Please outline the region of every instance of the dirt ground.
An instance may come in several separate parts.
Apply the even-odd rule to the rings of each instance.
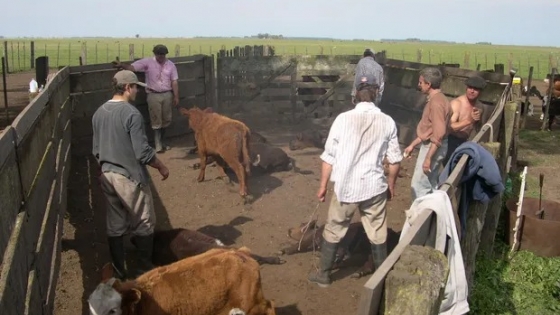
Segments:
[[[275,254],[283,245],[292,241],[286,236],[287,229],[308,221],[316,207],[320,224],[325,220],[328,203],[318,203],[315,194],[319,183],[321,150],[309,148],[301,151],[288,151],[288,142],[296,132],[310,127],[310,125],[288,126],[284,124],[264,122],[258,123],[249,119],[248,125],[287,152],[302,170],[314,172],[307,176],[290,171],[250,177],[249,189],[255,196],[255,201],[249,205],[243,205],[238,194],[238,185],[228,186],[222,181],[213,179],[219,174],[214,166],[207,169],[206,180],[200,184],[195,181],[199,171],[190,167],[199,160],[196,156],[186,154],[193,144],[192,134],[174,138],[169,141],[173,149],[159,156],[172,172],[167,181],[161,181],[157,171],[150,169],[153,180],[153,190],[156,207],[158,227],[163,229],[181,227],[198,230],[219,238],[225,243],[248,247],[258,254],[269,255]],[[87,314],[87,297],[99,280],[100,269],[109,259],[105,233],[105,204],[95,177],[98,173],[96,162],[90,158],[73,158],[71,181],[68,185],[69,195],[67,215],[65,219],[61,268],[56,294],[55,315]],[[306,276],[318,261],[311,252],[284,257],[287,262],[282,265],[262,265],[261,270],[265,296],[275,301],[278,314],[350,314],[356,311],[363,285],[369,277],[356,280],[348,277],[358,266],[351,266],[340,270],[333,275],[335,281],[329,289],[322,289],[307,283]],[[415,159],[402,162],[408,176],[398,179],[397,198],[388,203],[389,251],[396,245],[404,220],[404,211],[410,204],[409,190],[410,178]],[[11,121],[28,103],[28,82],[34,77],[34,72],[9,75],[8,83],[10,115]],[[535,117],[529,118],[528,128],[535,129],[539,127],[540,102],[533,96],[530,101],[535,105]],[[558,177],[550,176],[544,195],[556,199],[554,189],[560,181]],[[4,111],[0,110],[0,131],[6,122]],[[544,84],[536,84],[542,93],[545,89]],[[82,194],[91,186],[90,195]],[[355,265],[360,265],[362,261],[357,260]],[[72,194],[73,190],[81,194]]]
[[[195,181],[199,171],[191,168],[192,164],[199,161],[196,156],[186,154],[193,144],[192,135],[175,138],[170,141],[173,149],[159,156],[172,172],[167,181],[162,181],[156,170],[150,169],[155,188],[158,228],[182,227],[201,231],[219,238],[227,244],[243,245],[260,254],[273,255],[285,244],[290,241],[287,235],[288,228],[307,222],[316,208],[320,224],[326,217],[327,203],[319,203],[315,195],[320,179],[320,149],[309,148],[301,151],[289,151],[287,145],[294,132],[306,127],[300,126],[286,132],[286,126],[266,127],[249,123],[250,127],[263,135],[272,143],[281,147],[295,159],[298,167],[303,171],[313,171],[309,176],[290,171],[250,177],[249,189],[255,196],[254,203],[244,206],[239,196],[237,182],[230,187],[222,181],[213,179],[219,174],[215,167],[207,167],[206,180],[200,184]],[[61,273],[56,297],[55,314],[60,315],[85,313],[87,309],[87,297],[99,280],[99,270],[108,259],[105,237],[103,199],[98,190],[94,190],[90,206],[87,196],[69,201],[69,217],[64,227],[64,234]],[[358,266],[345,268],[334,275],[335,282],[329,289],[322,289],[307,283],[306,278],[315,261],[312,251],[285,257],[286,263],[282,265],[263,265],[261,269],[265,296],[275,301],[279,314],[348,314],[356,311],[362,288],[368,277],[356,280],[348,277]],[[398,179],[397,198],[388,204],[388,221],[390,230],[390,250],[395,246],[404,220],[404,211],[409,203],[409,176]],[[76,182],[69,184],[70,189],[81,187],[88,178],[84,174],[88,167],[84,161],[77,161],[72,170]],[[413,160],[404,161],[404,167],[411,171]],[[358,265],[364,261],[358,260]]]

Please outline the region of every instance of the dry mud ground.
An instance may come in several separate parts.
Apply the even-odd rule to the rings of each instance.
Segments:
[[[295,132],[310,126],[284,126],[261,122],[260,126],[249,121],[248,126],[265,136],[273,144],[280,146],[294,158],[298,167],[313,174],[304,175],[290,171],[249,177],[249,189],[256,197],[251,205],[243,205],[238,194],[238,185],[229,186],[222,181],[213,179],[219,174],[215,167],[207,167],[205,182],[196,183],[198,172],[190,167],[199,159],[187,153],[193,143],[192,134],[170,140],[173,149],[159,156],[170,170],[170,177],[163,182],[155,169],[149,169],[153,179],[158,228],[181,227],[202,231],[237,246],[247,246],[256,253],[267,255],[274,253],[289,241],[286,229],[308,221],[315,208],[321,225],[326,216],[328,202],[319,204],[315,195],[318,187],[320,175],[320,149],[310,148],[299,151],[288,151],[288,142]],[[55,315],[86,314],[88,295],[99,281],[100,267],[109,260],[104,231],[104,204],[95,177],[98,172],[94,160],[89,160],[91,177],[92,196],[74,194],[68,205],[68,217],[65,222],[61,271],[56,296]],[[317,261],[312,251],[285,257],[286,263],[282,265],[263,265],[261,269],[265,297],[275,300],[278,314],[349,314],[356,311],[362,287],[368,278],[352,279],[348,276],[358,267],[349,267],[334,274],[335,283],[329,289],[321,289],[307,282],[306,277]],[[395,246],[404,220],[404,211],[410,203],[409,188],[410,177],[399,178],[396,199],[388,203],[388,220],[390,231],[390,250]],[[73,182],[69,183],[69,191],[88,185],[88,160],[75,160],[72,169]],[[404,162],[404,167],[411,171],[414,159]]]

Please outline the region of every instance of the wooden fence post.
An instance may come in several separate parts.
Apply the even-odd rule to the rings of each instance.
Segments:
[[[135,56],[134,49],[135,48],[134,44],[129,44],[129,59],[130,61],[134,61]]]
[[[474,280],[475,267],[476,257],[480,242],[482,230],[484,225],[487,211],[489,204],[476,201],[471,201],[467,210],[466,229],[464,236],[461,241],[461,246],[463,254],[463,259],[465,267],[466,278],[468,283],[469,292],[472,292],[472,288]],[[493,157],[497,157],[500,144],[497,142],[481,143],[481,145],[491,153]],[[461,194],[466,193],[462,190]]]
[[[491,200],[489,204],[483,229],[481,235],[479,248],[478,252],[488,258],[492,256],[497,227],[500,219],[500,215],[502,211],[502,201],[503,193]],[[517,107],[517,102],[507,102],[504,107],[504,113],[500,130],[504,130],[499,140],[501,144],[499,158],[499,164],[501,171],[503,182],[505,185],[508,171],[507,162],[510,155],[510,149],[512,142],[513,132]]]
[[[520,130],[525,128],[527,113],[528,115],[529,103],[529,99],[533,73],[533,66],[531,66],[529,70],[529,74],[527,84],[527,91],[524,103],[525,104],[525,108],[521,116]],[[521,86],[521,89],[523,89],[523,86]]]
[[[8,42],[6,41],[4,41],[4,48],[5,66],[5,73],[8,74],[10,73],[8,62]]]
[[[292,109],[292,116],[294,123],[296,118],[297,102],[297,73],[298,63],[297,59],[294,58],[292,62],[293,66],[291,74],[290,87],[291,87],[290,92],[290,98]]]
[[[32,41],[30,43],[30,63],[31,69],[34,69],[35,65],[35,43],[36,42]]]

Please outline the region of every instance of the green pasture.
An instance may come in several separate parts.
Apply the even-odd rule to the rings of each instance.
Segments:
[[[389,58],[411,61],[418,61],[418,50],[422,51],[421,62],[430,64],[449,63],[460,63],[462,68],[476,69],[477,64],[481,64],[481,70],[493,68],[495,63],[504,63],[507,72],[510,64],[519,70],[518,72],[522,77],[526,77],[530,66],[534,66],[534,76],[538,79],[544,78],[552,66],[557,66],[560,55],[560,48],[461,44],[449,44],[413,42],[392,42],[325,40],[313,40],[238,38],[118,38],[77,38],[31,39],[5,39],[8,43],[8,65],[11,72],[30,70],[30,41],[35,40],[35,57],[47,55],[51,66],[78,65],[82,44],[87,46],[87,64],[104,63],[112,61],[117,55],[122,61],[130,60],[129,45],[134,44],[134,58],[151,55],[151,48],[156,44],[161,43],[168,46],[171,56],[175,56],[175,47],[179,45],[179,55],[184,56],[199,54],[215,54],[221,49],[231,49],[236,46],[255,45],[273,45],[277,55],[293,54],[301,55],[305,54],[318,55],[316,54],[360,55],[367,46],[377,51],[386,50]]]

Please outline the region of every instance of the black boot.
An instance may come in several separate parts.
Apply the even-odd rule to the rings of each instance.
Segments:
[[[133,243],[136,247],[137,257],[137,265],[135,278],[146,272],[154,268],[154,266],[152,263],[153,241],[153,234],[143,236],[137,236],[139,235],[134,236],[134,240]]]
[[[387,246],[386,241],[385,243],[379,244],[371,244],[372,254],[374,269],[376,271],[386,258],[387,256]]]
[[[125,251],[124,247],[123,236],[116,237],[108,237],[108,242],[110,254],[112,261],[112,265],[118,279],[123,280],[127,279],[127,274],[125,266]]]
[[[308,277],[309,281],[317,284],[321,287],[328,287],[331,283],[330,274],[335,258],[335,256],[337,251],[338,243],[330,243],[323,239],[323,243],[321,247],[321,257],[319,270],[316,272],[311,272]]]
[[[170,150],[171,147],[169,146],[165,140],[166,128],[161,128],[161,141],[162,149],[165,150]]]

